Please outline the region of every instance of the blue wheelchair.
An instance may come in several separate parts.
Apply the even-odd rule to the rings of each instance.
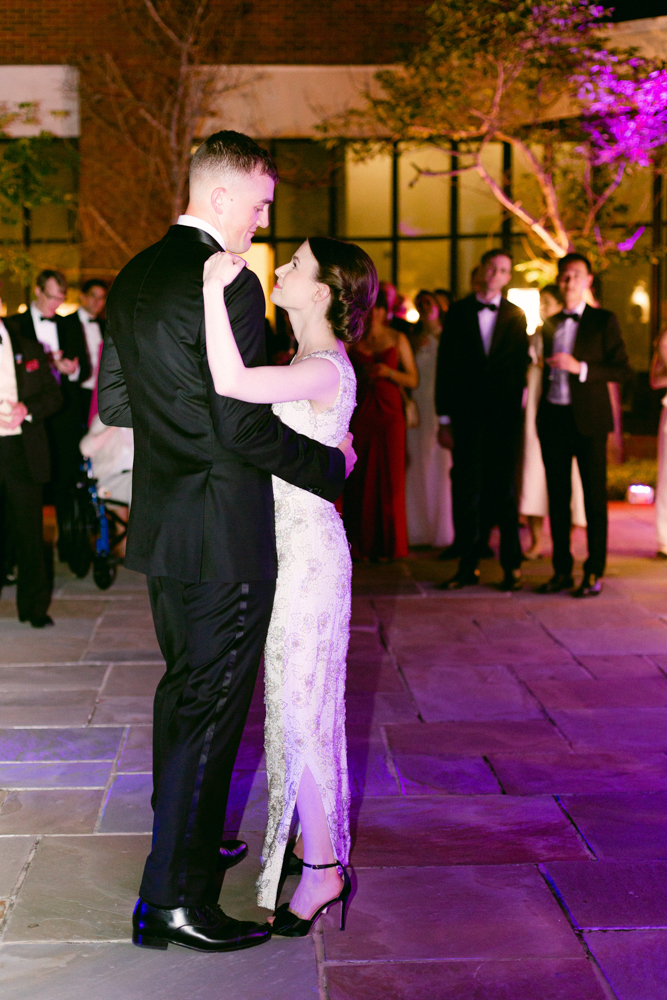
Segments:
[[[99,589],[107,590],[116,579],[118,566],[122,564],[122,558],[114,554],[114,550],[125,538],[127,533],[126,524],[128,504],[120,501],[100,497],[97,490],[97,480],[93,477],[90,459],[84,458],[81,465],[81,476],[70,492],[67,507],[61,518],[58,548],[60,558],[78,578],[85,578],[92,565],[94,582]],[[125,519],[119,515],[119,510],[125,512]]]

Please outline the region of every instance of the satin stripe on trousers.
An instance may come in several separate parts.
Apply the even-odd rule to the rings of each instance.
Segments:
[[[187,584],[162,576],[147,580],[157,637],[168,667],[156,690],[154,709],[153,762],[154,791],[153,796],[154,820],[152,849],[145,866],[140,892],[141,899],[159,906],[199,905],[208,901],[222,837],[231,776],[252,695],[272,610],[275,581]]]

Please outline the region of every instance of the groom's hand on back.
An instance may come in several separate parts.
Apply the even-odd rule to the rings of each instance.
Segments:
[[[352,433],[348,432],[342,441],[336,446],[343,452],[345,459],[345,477],[348,478],[355,465],[357,460],[357,456],[352,445],[353,437]]]
[[[231,284],[246,265],[246,261],[241,257],[235,254],[228,252],[220,252],[214,254],[208,258],[204,265],[204,269],[203,273],[204,283],[219,281],[226,287]]]

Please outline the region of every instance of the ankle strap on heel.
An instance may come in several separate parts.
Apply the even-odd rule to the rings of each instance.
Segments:
[[[334,861],[333,863],[316,865],[306,863],[304,860],[302,863],[306,868],[317,870],[332,868],[337,867],[343,868],[344,867],[339,861]]]

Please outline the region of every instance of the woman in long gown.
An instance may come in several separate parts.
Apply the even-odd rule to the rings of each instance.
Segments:
[[[385,293],[380,291],[373,309],[368,330],[357,344],[350,349],[349,356],[357,375],[358,404],[351,421],[358,461],[345,486],[343,514],[353,558],[389,560],[405,558],[408,554],[405,496],[405,462],[406,430],[401,387],[416,388],[418,376],[409,342],[405,335],[393,329],[388,322],[388,306]]]
[[[543,520],[548,514],[548,499],[546,477],[536,425],[537,412],[542,391],[543,359],[541,327],[530,338],[530,351],[532,362],[527,373],[527,391],[524,430],[522,480],[519,513],[526,518],[531,536],[531,548],[524,553],[525,559],[534,560],[541,558]],[[583,488],[576,458],[572,460],[572,486],[571,513],[573,526],[586,527]],[[540,315],[543,321],[561,311],[563,305],[561,293],[556,285],[544,286],[540,293]]]
[[[333,504],[273,477],[278,571],[274,606],[265,649],[266,701],[265,741],[269,790],[269,817],[263,851],[263,867],[258,883],[259,905],[274,908],[295,806],[298,812],[303,844],[303,875],[292,900],[275,911],[272,931],[287,936],[303,936],[328,903],[342,901],[342,927],[350,885],[346,870],[349,853],[349,793],[346,755],[344,690],[350,614],[351,560],[342,521]],[[208,360],[217,393],[250,402],[272,402],[274,410],[287,425],[325,444],[337,445],[346,434],[355,402],[355,376],[343,346],[359,337],[377,292],[377,276],[371,259],[357,246],[319,237],[303,243],[290,262],[277,269],[272,301],[286,309],[299,347],[290,367],[245,368],[230,327],[224,300],[224,287],[232,282],[246,262],[227,252],[211,256],[204,268],[204,295]]]
[[[406,507],[408,540],[410,545],[448,546],[454,538],[450,473],[452,461],[451,451],[440,447],[437,438],[439,424],[435,409],[435,383],[438,346],[442,327],[440,305],[434,294],[423,290],[415,297],[415,305],[421,316],[411,340],[420,384],[412,393],[412,399],[417,405],[419,416],[418,426],[407,429]]]

